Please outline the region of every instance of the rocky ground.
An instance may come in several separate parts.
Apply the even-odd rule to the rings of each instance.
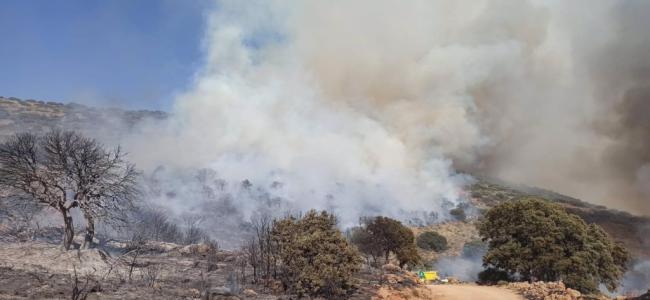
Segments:
[[[112,256],[108,251],[97,249],[62,251],[58,245],[42,242],[0,244],[0,287],[0,298],[13,299],[70,299],[76,287],[80,294],[88,294],[88,299],[141,299],[145,298],[168,299],[197,299],[209,295],[213,298],[227,297],[234,293],[247,295],[249,299],[276,299],[265,294],[263,289],[259,293],[247,290],[246,280],[234,268],[237,256],[234,252],[220,251],[214,252],[215,257],[211,259],[209,247],[202,245],[184,246],[162,243],[149,244],[139,250],[129,250],[118,243],[114,243]]]

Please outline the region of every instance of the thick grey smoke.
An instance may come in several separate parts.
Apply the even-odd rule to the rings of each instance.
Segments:
[[[563,192],[592,202],[649,214],[650,158],[650,98],[650,40],[645,33],[650,3],[643,1],[523,1],[519,0],[439,1],[372,1],[221,1],[208,16],[204,46],[206,63],[197,73],[193,87],[178,98],[170,121],[143,127],[124,143],[137,164],[150,172],[161,165],[180,170],[211,168],[230,194],[238,193],[243,180],[300,210],[314,208],[334,210],[346,222],[354,222],[359,215],[378,213],[395,216],[414,211],[439,211],[447,203],[457,203],[468,179],[456,171],[485,174]],[[164,198],[177,208],[195,204],[190,190],[186,196]],[[252,207],[247,200],[234,200],[239,208]],[[167,186],[184,185],[181,180],[171,180]]]

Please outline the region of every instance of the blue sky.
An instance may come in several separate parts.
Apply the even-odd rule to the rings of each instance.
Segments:
[[[36,0],[1,0],[0,8],[0,96],[51,101],[74,102],[105,106],[118,106],[133,109],[170,109],[174,95],[187,87],[201,63],[201,39],[203,34],[204,14],[211,3],[204,0],[75,0],[58,1]]]

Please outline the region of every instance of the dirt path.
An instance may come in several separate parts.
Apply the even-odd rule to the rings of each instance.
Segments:
[[[467,285],[430,285],[429,288],[432,292],[434,296],[434,299],[449,300],[524,300],[524,298],[512,291],[502,288],[485,286]]]

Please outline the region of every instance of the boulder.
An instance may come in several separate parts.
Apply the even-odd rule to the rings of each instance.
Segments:
[[[198,289],[192,288],[188,290],[188,293],[189,297],[194,298],[199,298],[201,297],[201,293]]]
[[[567,294],[572,297],[576,299],[580,298],[581,297],[581,293],[579,291],[569,288],[567,288],[566,291]]]
[[[566,287],[562,282],[536,282],[532,283],[524,282],[515,282],[507,285],[508,288],[518,291],[523,294],[525,298],[533,300],[578,300],[581,296],[580,292]]]
[[[250,289],[246,289],[244,290],[243,290],[242,294],[245,296],[250,298],[255,297],[258,295],[254,290]]]

